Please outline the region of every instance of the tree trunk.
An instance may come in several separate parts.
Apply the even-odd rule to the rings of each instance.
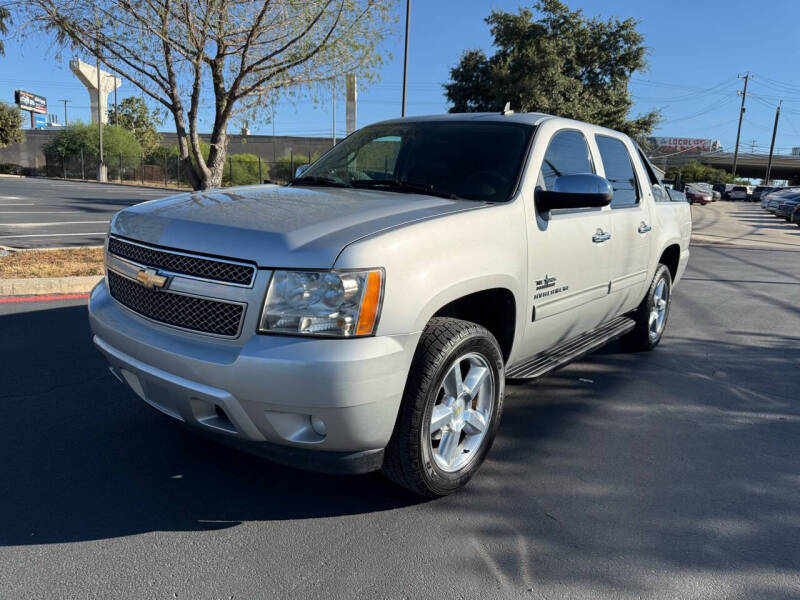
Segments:
[[[217,119],[214,124],[214,128],[211,134],[209,155],[206,165],[208,169],[207,187],[221,187],[227,151],[227,119]]]
[[[200,189],[201,180],[191,158],[189,150],[189,142],[187,134],[183,114],[182,107],[179,103],[174,111],[173,109],[173,117],[175,121],[179,152],[180,163],[189,185],[195,190]]]

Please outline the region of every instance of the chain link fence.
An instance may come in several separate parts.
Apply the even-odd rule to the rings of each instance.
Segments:
[[[164,152],[162,156],[147,157],[118,154],[104,156],[108,183],[155,186],[171,189],[190,189],[185,172],[182,170],[179,157],[173,153]],[[316,161],[317,155],[291,153],[271,162],[252,154],[235,154],[227,156],[223,171],[222,187],[268,183],[286,184],[294,178],[297,167]],[[46,163],[42,174],[48,177],[87,181],[97,181],[98,155],[81,152],[77,154],[65,155],[46,154]]]

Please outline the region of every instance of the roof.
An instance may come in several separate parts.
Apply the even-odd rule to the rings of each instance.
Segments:
[[[393,124],[415,122],[456,121],[489,121],[522,123],[532,125],[538,125],[543,121],[550,118],[555,118],[551,115],[540,113],[512,113],[506,115],[500,112],[486,112],[480,113],[477,112],[473,113],[449,113],[408,117],[386,120],[374,124]]]

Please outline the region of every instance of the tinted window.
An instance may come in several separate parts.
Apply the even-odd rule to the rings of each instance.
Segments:
[[[638,153],[641,161],[649,178],[653,195],[656,202],[666,202],[670,201],[670,197],[665,190],[662,183],[656,174],[653,166],[641,150],[637,148]]]
[[[605,171],[605,176],[612,185],[614,192],[611,208],[638,204],[638,194],[636,181],[631,160],[625,145],[619,139],[603,136],[596,136],[596,140]]]
[[[467,199],[501,202],[509,199],[515,189],[533,130],[533,126],[517,123],[462,121],[414,121],[399,123],[381,124],[364,128],[348,137],[305,171],[296,183],[302,184],[304,179],[313,184],[314,177],[336,184],[403,192],[398,183],[410,184],[436,193],[451,194]]]
[[[593,166],[588,146],[584,137],[580,132],[572,130],[565,130],[556,134],[550,142],[543,161],[537,185],[546,190],[552,190],[556,179],[561,175],[574,174],[589,174],[595,172]]]

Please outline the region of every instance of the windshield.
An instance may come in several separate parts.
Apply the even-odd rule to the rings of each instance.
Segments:
[[[449,197],[494,202],[506,201],[513,194],[533,129],[530,125],[515,123],[464,121],[457,122],[432,121],[400,123],[370,126],[358,131],[343,141],[305,171],[292,185],[340,185],[412,193],[427,193]]]

